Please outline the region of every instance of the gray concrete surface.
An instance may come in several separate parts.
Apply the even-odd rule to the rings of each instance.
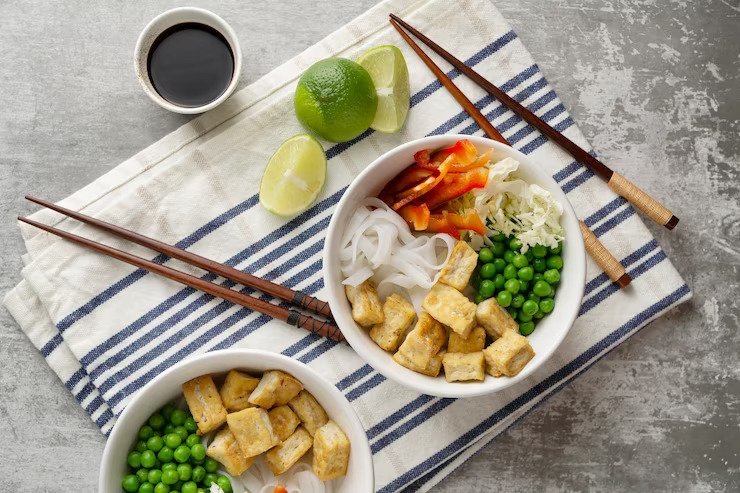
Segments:
[[[740,6],[737,0],[700,1],[610,0],[497,0],[496,5],[508,17],[600,154],[630,178],[672,206],[682,220],[675,233],[652,227],[657,238],[694,291],[694,299],[641,331],[494,441],[437,487],[439,492],[622,491],[738,491],[740,487],[740,391],[738,359],[740,228],[738,157]],[[132,154],[178,127],[185,119],[161,110],[144,97],[133,77],[131,55],[138,32],[153,15],[182,2],[163,0],[145,2],[20,2],[6,0],[0,3],[0,245],[2,256],[1,293],[17,283],[23,249],[13,218],[33,209],[21,199],[26,192],[57,200],[81,187]],[[0,309],[0,492],[94,491],[104,439],[5,311]],[[267,4],[227,0],[193,2],[222,14],[238,32],[245,52],[243,84],[249,83],[370,7],[375,1],[288,0]]]

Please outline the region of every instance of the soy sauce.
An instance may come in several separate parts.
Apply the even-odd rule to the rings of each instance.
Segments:
[[[156,91],[164,98],[175,105],[186,107],[198,107],[214,101],[225,92],[231,82],[234,71],[234,56],[226,39],[215,29],[200,23],[184,23],[172,27],[160,34],[153,44],[148,56],[148,71],[151,82]]]

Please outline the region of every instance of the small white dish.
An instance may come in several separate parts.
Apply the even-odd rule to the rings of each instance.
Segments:
[[[191,357],[175,365],[156,377],[137,393],[119,417],[106,444],[102,458],[99,476],[99,492],[121,492],[121,481],[128,472],[127,455],[135,444],[138,430],[153,413],[182,394],[181,384],[204,374],[223,374],[232,369],[240,369],[247,372],[262,372],[273,369],[283,370],[297,378],[325,409],[330,418],[338,424],[347,435],[351,444],[350,461],[346,477],[333,480],[334,493],[372,493],[374,489],[374,474],[372,457],[367,436],[359,419],[343,394],[316,372],[303,363],[279,354],[260,350],[238,349],[226,349]]]
[[[584,292],[586,270],[584,245],[576,215],[566,196],[556,182],[529,157],[510,147],[487,138],[465,135],[439,135],[419,139],[397,147],[375,160],[352,182],[338,204],[330,222],[325,243],[323,262],[323,274],[328,300],[335,320],[354,351],[376,370],[388,378],[417,392],[442,397],[469,397],[495,393],[529,377],[552,355],[566,336],[578,314]],[[555,298],[555,310],[539,322],[536,329],[528,338],[536,355],[516,377],[492,377],[487,375],[483,382],[447,382],[442,375],[435,378],[414,372],[396,363],[391,354],[382,349],[370,339],[368,332],[355,323],[351,315],[351,307],[346,297],[341,274],[339,249],[345,226],[360,202],[369,196],[376,196],[387,183],[413,162],[414,153],[423,149],[436,149],[453,144],[460,139],[468,139],[481,151],[493,147],[492,162],[510,157],[520,162],[516,175],[531,183],[536,183],[552,193],[555,199],[563,205],[562,224],[565,234],[562,253],[564,266]]]
[[[226,100],[234,91],[238,83],[241,71],[242,59],[242,54],[235,31],[219,16],[207,10],[194,7],[181,7],[164,12],[149,22],[140,35],[136,44],[134,56],[134,63],[136,75],[147,96],[160,106],[172,112],[184,114],[199,114],[214,108]],[[171,27],[186,23],[197,23],[206,25],[220,33],[228,43],[234,59],[234,68],[231,81],[224,92],[216,99],[207,104],[195,107],[180,106],[169,101],[161,96],[152,85],[148,70],[148,56],[153,44],[162,33]]]

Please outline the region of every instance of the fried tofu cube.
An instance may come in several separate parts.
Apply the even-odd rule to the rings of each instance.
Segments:
[[[442,361],[445,373],[445,378],[447,382],[464,381],[483,381],[485,377],[485,360],[483,351],[468,353],[458,353],[448,352],[443,356]]]
[[[276,476],[282,474],[288,470],[312,447],[313,439],[309,433],[302,427],[298,427],[288,438],[265,454],[265,460],[272,473]]]
[[[464,241],[458,241],[450,255],[448,260],[440,272],[439,282],[454,288],[459,291],[463,291],[467,286],[477,264],[478,254]]]
[[[426,312],[419,313],[417,324],[409,333],[397,351],[403,356],[403,358],[416,368],[427,368],[432,357],[437,354],[446,341],[447,337],[446,332],[443,326]]]
[[[519,328],[517,323],[505,309],[499,305],[495,298],[490,298],[477,305],[475,316],[478,322],[492,338],[496,339],[502,336],[504,332],[511,330],[517,332]]]
[[[222,401],[227,411],[233,412],[242,410],[254,405],[248,402],[249,396],[259,383],[260,379],[235,370],[229,371],[219,392]]]
[[[475,325],[475,319],[476,305],[459,291],[449,286],[438,282],[432,288],[422,302],[422,307],[434,318],[441,323],[448,326],[455,332],[466,339]]]
[[[486,362],[486,371],[493,376],[500,376],[505,375],[511,377],[517,375],[534,356],[535,354],[527,338],[512,330],[506,330],[500,338],[495,341],[483,351]]]
[[[204,375],[191,380],[182,385],[183,393],[191,413],[197,424],[200,434],[204,434],[219,428],[226,420],[227,412],[224,407],[213,379],[210,375]]]
[[[439,375],[442,365],[442,358],[438,355],[432,356],[425,367],[419,367],[405,357],[403,353],[398,352],[393,355],[393,359],[399,364],[413,371],[426,375],[435,377]]]
[[[268,413],[273,429],[281,441],[287,439],[295,430],[301,422],[299,417],[292,411],[290,407],[286,405],[282,405],[271,409]]]
[[[356,287],[345,285],[345,292],[349,301],[352,306],[352,318],[360,325],[364,327],[369,327],[375,324],[383,323],[384,318],[383,309],[377,292],[376,285],[368,280]]]
[[[346,475],[347,469],[349,464],[350,448],[350,442],[346,435],[336,423],[330,421],[315,432],[313,443],[313,460],[312,467],[315,475],[322,481],[328,481]]]
[[[447,351],[453,353],[471,353],[481,351],[484,349],[486,340],[486,332],[483,327],[477,326],[470,333],[466,339],[453,331],[449,335]]]
[[[408,301],[398,294],[394,293],[387,297],[383,305],[384,319],[382,323],[377,324],[372,327],[369,333],[370,338],[380,347],[387,351],[395,351],[397,350],[403,336],[408,328],[413,322],[416,315],[415,309]]]
[[[252,407],[233,413],[228,414],[227,419],[228,425],[245,457],[254,457],[268,450],[281,442],[274,431],[267,411],[261,408],[256,407]]]
[[[238,476],[245,472],[251,466],[256,457],[246,457],[243,453],[230,429],[226,426],[218,432],[208,446],[206,454],[210,457],[221,463],[229,474],[233,476]]]
[[[328,417],[325,411],[312,394],[303,389],[298,395],[291,400],[288,404],[300,419],[307,431],[313,436],[318,429],[329,421]]]
[[[284,405],[299,393],[303,388],[302,383],[290,375],[284,372],[277,370],[272,370],[264,373],[258,384],[249,396],[248,402],[257,406],[268,409],[276,405]]]

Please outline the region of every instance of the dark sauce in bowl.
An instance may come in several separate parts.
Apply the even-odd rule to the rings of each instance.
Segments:
[[[198,23],[183,23],[169,28],[157,37],[150,49],[147,62],[149,76],[154,89],[166,100],[176,105],[184,107],[196,107],[205,105],[219,98],[226,90],[230,84],[234,73],[234,57],[228,42],[218,31],[206,25]]]

